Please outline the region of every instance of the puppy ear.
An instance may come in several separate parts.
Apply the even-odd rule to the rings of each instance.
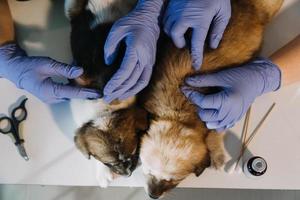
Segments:
[[[137,107],[136,108],[135,114],[136,126],[137,130],[144,131],[146,131],[147,130],[149,126],[148,115],[147,111],[141,108]]]
[[[223,136],[225,135],[215,132],[216,131],[210,131],[208,134],[207,138],[206,136],[206,144],[209,151],[209,154],[211,162],[211,166],[217,169],[221,168],[224,164],[225,162],[225,158],[223,146]]]
[[[90,155],[91,155],[89,151],[88,150],[86,143],[83,138],[79,136],[75,136],[74,139],[76,146],[83,154],[87,159],[90,159]]]
[[[195,167],[194,172],[197,177],[199,176],[203,173],[206,168],[210,167],[211,163],[210,156],[207,154],[204,159],[205,160],[203,160]]]
[[[80,86],[83,87],[89,87],[87,86],[91,85],[92,80],[87,78],[86,75],[81,75],[81,76],[75,79],[74,82],[77,83],[75,84]]]
[[[208,152],[204,160],[197,166],[196,167],[194,172],[197,177],[201,175],[205,169],[211,166],[217,169],[218,169],[223,166],[225,161],[225,157],[223,149],[223,135],[215,132],[216,131],[210,131],[207,136],[205,141],[207,146]]]
[[[88,129],[88,123],[84,125],[79,129],[78,129],[74,138],[74,141],[76,146],[83,154],[83,155],[89,159],[90,159],[91,153],[89,152],[87,142],[85,136],[86,138],[86,129]]]

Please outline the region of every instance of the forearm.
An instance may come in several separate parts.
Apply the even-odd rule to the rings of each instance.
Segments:
[[[0,0],[0,39],[0,45],[10,41],[13,41],[15,37],[14,31],[14,27],[12,18],[8,4],[7,0]]]
[[[277,51],[270,57],[271,61],[277,65],[281,70],[282,74],[282,81],[281,85],[284,86],[292,84],[300,81],[300,36],[299,34],[296,38],[283,47]]]

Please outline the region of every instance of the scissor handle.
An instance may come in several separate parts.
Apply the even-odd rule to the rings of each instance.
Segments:
[[[11,115],[13,120],[14,120],[16,128],[17,129],[19,124],[23,121],[26,120],[27,116],[27,111],[25,105],[25,104],[28,99],[26,98],[25,98],[18,107],[17,107],[12,110],[12,114]],[[18,112],[19,110],[19,114]]]
[[[1,128],[0,126],[0,133],[2,133],[6,135],[7,134],[11,133],[13,136],[15,140],[15,145],[21,144],[25,141],[21,139],[18,131],[15,125],[14,126],[14,122],[11,118],[4,116],[6,117],[1,117],[0,120],[0,125],[3,121],[7,121],[8,122],[7,127]]]
[[[0,120],[0,132],[4,134],[13,133],[14,131],[14,126],[13,122],[11,118],[4,116],[6,117],[1,117]],[[5,123],[3,122],[7,121],[7,126],[5,127],[1,127],[1,123]]]

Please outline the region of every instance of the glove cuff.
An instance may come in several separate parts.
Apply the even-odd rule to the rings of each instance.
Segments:
[[[137,9],[148,10],[153,13],[153,12],[156,13],[160,13],[160,11],[162,8],[164,4],[165,0],[139,0],[136,7]]]
[[[264,86],[262,90],[262,94],[278,90],[281,86],[281,71],[279,67],[270,60],[266,58],[260,57],[253,62],[254,66],[258,67],[258,70],[262,76],[264,81]]]
[[[137,5],[135,9],[142,13],[143,13],[143,15],[149,19],[146,20],[151,21],[156,24],[158,24],[161,13],[163,9],[163,7],[165,0],[139,0]]]

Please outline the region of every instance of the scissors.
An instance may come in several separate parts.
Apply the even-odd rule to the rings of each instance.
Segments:
[[[15,143],[15,144],[17,147],[19,153],[27,162],[29,159],[29,157],[28,157],[23,144],[24,142],[24,140],[20,138],[19,129],[19,127],[20,123],[27,119],[27,111],[25,107],[25,103],[29,99],[25,98],[18,107],[17,107],[12,110],[11,117],[6,116],[2,117],[0,117],[0,133],[4,134],[5,135],[10,134],[14,137]]]

